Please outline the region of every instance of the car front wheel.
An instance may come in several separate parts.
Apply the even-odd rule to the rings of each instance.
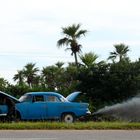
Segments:
[[[68,123],[73,123],[75,120],[75,115],[70,113],[65,113],[67,114],[63,114],[62,117],[62,121]]]

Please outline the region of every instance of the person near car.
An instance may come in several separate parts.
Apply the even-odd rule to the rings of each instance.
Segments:
[[[15,104],[13,100],[7,97],[5,100],[6,104],[8,108],[7,119],[9,121],[14,121],[15,117]]]

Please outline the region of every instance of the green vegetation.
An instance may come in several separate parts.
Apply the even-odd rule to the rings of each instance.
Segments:
[[[80,130],[84,130],[89,129],[87,130],[106,129],[104,130],[110,129],[114,129],[118,130],[119,129],[128,130],[132,129],[130,130],[140,129],[140,123],[136,123],[122,122],[78,122],[70,124],[66,123],[54,122],[21,122],[19,123],[0,123],[0,129],[7,129],[5,130],[9,129],[16,130],[33,129],[41,129],[50,130],[54,129],[53,130],[57,129],[61,130],[59,129],[71,129]]]

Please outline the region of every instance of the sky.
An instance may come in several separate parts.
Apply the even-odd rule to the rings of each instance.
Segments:
[[[40,70],[44,67],[56,64],[59,61],[63,62],[66,64],[69,62],[74,62],[74,58],[69,51],[65,51],[65,47],[58,49],[57,44],[56,46],[58,40],[64,37],[62,33],[62,27],[66,27],[73,24],[81,24],[81,29],[89,30],[85,37],[80,38],[79,43],[83,46],[82,50],[82,54],[90,52],[94,52],[98,55],[100,60],[105,60],[109,57],[109,52],[114,51],[113,45],[116,44],[123,43],[129,46],[130,51],[128,54],[131,60],[136,61],[140,56],[140,1],[138,0],[69,0],[12,0],[0,0],[0,76],[12,83],[13,82],[12,78],[17,72],[17,70],[21,70],[28,63],[36,63],[36,65]]]

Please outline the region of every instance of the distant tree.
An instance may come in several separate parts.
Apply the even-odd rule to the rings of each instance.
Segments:
[[[115,49],[115,50],[116,51],[110,52],[110,56],[107,58],[110,59],[114,62],[116,58],[117,59],[118,57],[120,63],[122,60],[128,59],[127,54],[129,50],[129,47],[127,45],[120,43],[122,44],[118,44],[114,45]]]
[[[9,84],[8,81],[1,77],[0,80],[0,89],[1,91],[5,91]]]
[[[57,62],[55,65],[59,68],[63,68],[61,67],[65,64],[62,62]]]
[[[70,46],[70,48],[65,49],[68,50],[70,49],[72,51],[71,55],[73,55],[74,53],[75,63],[78,67],[77,52],[78,54],[81,50],[81,46],[78,42],[77,40],[83,35],[85,35],[87,32],[87,30],[80,30],[81,25],[79,24],[75,25],[77,24],[73,24],[73,25],[63,28],[62,27],[62,32],[65,37],[57,41],[57,46],[60,47],[64,45],[68,46],[69,44]]]
[[[47,90],[53,90],[51,91],[55,90],[56,86],[56,81],[57,83],[56,78],[57,75],[56,75],[58,68],[55,66],[46,66],[48,67],[43,67],[42,72],[42,78],[44,82],[44,86],[47,88],[49,89]]]
[[[65,93],[66,93],[65,96],[76,90],[76,87],[79,81],[78,82],[77,77],[79,70],[78,71],[77,67],[75,63],[68,63],[68,66],[66,67],[64,72],[62,76],[63,76],[62,79],[62,88]]]
[[[23,70],[19,70],[18,69],[17,74],[14,75],[13,79],[14,81],[18,81],[18,85],[23,85],[24,81],[24,74]]]
[[[37,75],[37,73],[39,70],[36,66],[35,68],[35,63],[29,63],[25,65],[23,70],[24,76],[30,88],[31,86],[32,88],[32,84],[34,83],[34,80]]]
[[[82,69],[84,70],[80,71],[78,76],[79,84],[77,85],[77,89],[88,94],[86,96],[93,104],[96,110],[97,109],[98,109],[105,106],[110,105],[121,102],[125,100],[133,97],[138,94],[139,94],[140,88],[140,61],[134,62],[133,63],[128,61],[121,61],[121,63],[104,64],[102,65],[97,64],[96,66],[93,66],[87,69]]]
[[[40,87],[41,83],[41,79],[40,75],[35,75],[37,76],[34,76],[32,83],[32,87]]]

